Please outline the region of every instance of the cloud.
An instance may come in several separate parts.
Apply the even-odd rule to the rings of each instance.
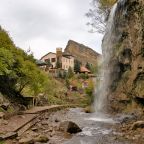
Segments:
[[[84,15],[88,10],[90,6],[89,4],[91,0],[12,0],[1,1],[0,10],[0,22],[2,26],[8,30],[16,45],[26,50],[30,46],[36,58],[40,58],[43,55],[49,51],[55,51],[55,47],[61,47],[65,48],[68,40],[71,39],[84,44],[94,49],[99,52],[101,52],[101,45],[102,35],[98,34],[92,34],[88,33],[88,28],[86,25],[87,19]]]

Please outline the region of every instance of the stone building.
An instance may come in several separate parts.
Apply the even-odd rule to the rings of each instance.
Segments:
[[[41,58],[41,61],[48,63],[48,61],[51,65],[50,68],[53,69],[57,68],[57,64],[58,62],[60,63],[60,67],[58,68],[60,68],[67,71],[69,68],[70,66],[73,70],[74,68],[74,57],[70,54],[62,52],[62,48],[56,48],[56,53],[54,53],[50,52],[45,55]]]

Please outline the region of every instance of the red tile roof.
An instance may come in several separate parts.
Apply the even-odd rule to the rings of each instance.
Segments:
[[[82,66],[81,65],[80,72],[84,72],[91,73],[90,70],[89,71],[86,67]]]

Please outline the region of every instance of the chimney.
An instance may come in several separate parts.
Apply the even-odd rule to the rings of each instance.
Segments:
[[[57,58],[61,58],[62,56],[62,48],[56,48],[56,54]]]

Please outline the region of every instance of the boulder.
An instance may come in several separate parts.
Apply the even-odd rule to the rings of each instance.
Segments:
[[[65,122],[61,122],[59,127],[61,131],[67,132],[72,134],[73,133],[77,133],[82,131],[80,127],[75,123],[71,121],[63,121]]]
[[[47,136],[43,135],[40,135],[34,139],[34,142],[38,142],[45,143],[49,141],[49,138]]]
[[[4,140],[9,139],[13,139],[17,137],[18,136],[17,132],[10,132],[6,133],[4,136],[3,134],[3,138]]]
[[[34,140],[31,138],[23,138],[19,140],[19,144],[34,144]]]
[[[3,103],[0,107],[6,111],[7,111],[10,104],[8,103]]]
[[[144,128],[144,121],[137,121],[133,123],[131,128],[132,130],[136,130],[138,128]]]

